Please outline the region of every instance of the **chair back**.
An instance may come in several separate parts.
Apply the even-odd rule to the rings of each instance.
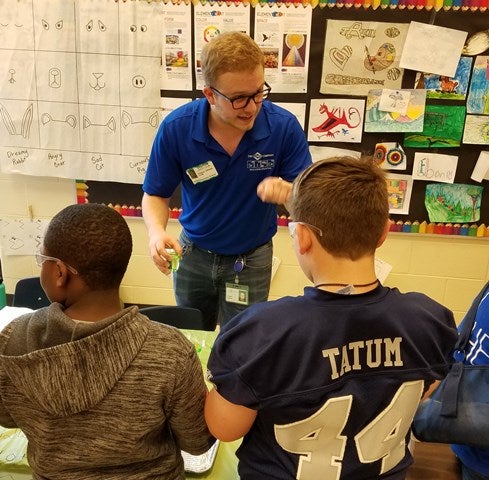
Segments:
[[[155,321],[183,329],[200,330],[204,330],[203,320],[203,316],[201,311],[195,308],[179,306],[162,305],[139,308],[139,311],[151,320]]]
[[[27,277],[20,280],[16,283],[12,305],[16,307],[23,307],[30,308],[34,310],[47,306],[51,304],[42,287],[40,281],[40,277]]]

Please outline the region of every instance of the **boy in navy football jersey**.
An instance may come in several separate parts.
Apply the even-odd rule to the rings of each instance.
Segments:
[[[223,327],[213,348],[208,365],[214,388],[207,397],[205,411],[210,432],[226,442],[245,436],[238,453],[240,480],[290,479],[325,480],[404,479],[412,460],[408,447],[411,421],[422,396],[427,394],[430,386],[447,373],[457,334],[452,312],[421,293],[401,294],[398,289],[382,286],[375,275],[375,251],[384,241],[388,232],[388,194],[383,172],[368,159],[338,157],[317,162],[305,170],[294,182],[290,207],[293,220],[289,226],[299,264],[314,286],[305,287],[303,296],[286,298],[251,306]]]

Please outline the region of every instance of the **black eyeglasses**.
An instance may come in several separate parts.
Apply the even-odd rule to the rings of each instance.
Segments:
[[[234,98],[230,98],[222,93],[214,87],[210,86],[209,88],[214,92],[221,96],[231,103],[233,109],[241,109],[247,107],[250,101],[253,100],[255,104],[263,103],[263,100],[267,98],[271,91],[270,85],[266,81],[264,84],[264,88],[251,95],[247,96],[239,96]]]

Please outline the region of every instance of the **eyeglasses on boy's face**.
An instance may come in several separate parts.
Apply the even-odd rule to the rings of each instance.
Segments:
[[[323,233],[321,229],[311,224],[304,222],[297,221],[293,221],[288,223],[288,227],[290,236],[293,237],[295,236],[296,230],[297,225],[299,224],[303,225],[307,227],[315,232],[321,237],[323,236]]]
[[[77,270],[58,258],[45,255],[38,252],[35,255],[36,262],[39,267],[41,267],[44,262],[49,261],[60,262],[64,264],[69,271],[76,275],[79,274]]]
[[[263,103],[263,100],[267,98],[271,91],[270,85],[266,82],[264,82],[264,87],[253,94],[248,96],[238,96],[234,98],[230,98],[212,86],[208,87],[215,93],[221,96],[231,103],[233,109],[241,109],[247,107],[250,101],[253,100],[255,104]]]

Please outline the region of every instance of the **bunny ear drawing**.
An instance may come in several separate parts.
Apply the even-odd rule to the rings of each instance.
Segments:
[[[474,33],[467,40],[462,50],[462,55],[474,56],[482,53],[489,49],[489,29]]]
[[[3,122],[5,125],[9,134],[11,135],[15,135],[17,134],[15,126],[13,123],[9,113],[5,107],[1,104],[0,105],[0,112]]]
[[[23,116],[21,126],[21,133],[22,137],[27,139],[29,137],[31,124],[33,119],[33,104],[30,104],[27,108]],[[5,126],[6,126],[7,130],[10,135],[19,135],[9,113],[4,105],[0,104],[0,115]]]
[[[32,123],[33,117],[33,104],[30,104],[23,115],[21,127],[21,133],[22,137],[26,139],[29,137],[30,133],[30,128]]]

